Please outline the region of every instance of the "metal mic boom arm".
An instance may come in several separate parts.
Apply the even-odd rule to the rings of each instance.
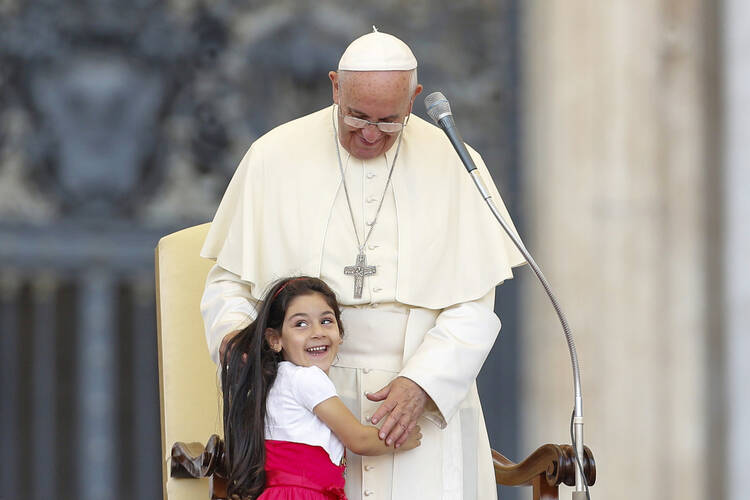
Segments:
[[[469,172],[477,188],[496,219],[524,257],[543,286],[553,306],[562,325],[569,349],[574,375],[574,391],[575,399],[573,416],[574,436],[574,445],[579,466],[575,468],[576,480],[576,492],[584,491],[582,470],[583,450],[583,419],[580,374],[576,348],[567,320],[546,278],[523,243],[513,232],[498,210],[490,193],[476,168]]]
[[[498,222],[529,264],[544,288],[552,304],[561,323],[568,346],[572,363],[574,380],[573,441],[576,454],[575,485],[574,500],[587,497],[587,487],[583,473],[583,456],[584,452],[583,437],[583,421],[582,400],[579,365],[574,341],[566,318],[558,302],[541,270],[532,257],[519,237],[515,235],[499,212],[468,151],[456,127],[448,101],[441,92],[433,92],[425,98],[425,105],[428,114],[445,132],[472,178],[476,186]]]

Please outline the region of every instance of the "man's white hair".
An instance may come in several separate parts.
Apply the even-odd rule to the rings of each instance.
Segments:
[[[409,87],[409,99],[411,99],[415,92],[417,88],[418,84],[418,77],[417,68],[409,70],[404,70],[410,72]],[[344,78],[348,75],[356,71],[342,70],[338,70],[339,80],[339,86],[341,89],[341,83]]]
[[[413,96],[417,88],[418,84],[418,77],[417,68],[414,68],[411,72],[410,76],[409,91],[410,99],[412,95]]]

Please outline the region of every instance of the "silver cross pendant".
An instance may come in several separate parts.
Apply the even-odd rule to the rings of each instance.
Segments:
[[[344,275],[354,275],[354,298],[361,298],[362,296],[364,277],[367,276],[371,276],[376,274],[376,266],[368,266],[366,260],[366,255],[361,251],[356,258],[356,264],[352,266],[346,266],[344,269]]]

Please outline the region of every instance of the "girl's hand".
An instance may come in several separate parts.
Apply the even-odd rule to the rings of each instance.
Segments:
[[[408,435],[406,439],[403,444],[399,447],[399,451],[404,451],[413,449],[420,446],[422,436],[420,426],[416,425],[412,431]]]
[[[365,395],[370,401],[384,401],[370,419],[374,425],[387,416],[380,430],[379,436],[389,447],[395,444],[397,448],[403,445],[407,435],[413,431],[424,411],[428,396],[420,386],[408,378],[399,376],[377,392]]]

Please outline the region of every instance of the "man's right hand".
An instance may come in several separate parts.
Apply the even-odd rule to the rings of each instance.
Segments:
[[[224,360],[224,356],[227,348],[228,343],[230,340],[241,332],[241,330],[235,330],[225,335],[220,344],[219,349],[219,358],[220,362]]]

